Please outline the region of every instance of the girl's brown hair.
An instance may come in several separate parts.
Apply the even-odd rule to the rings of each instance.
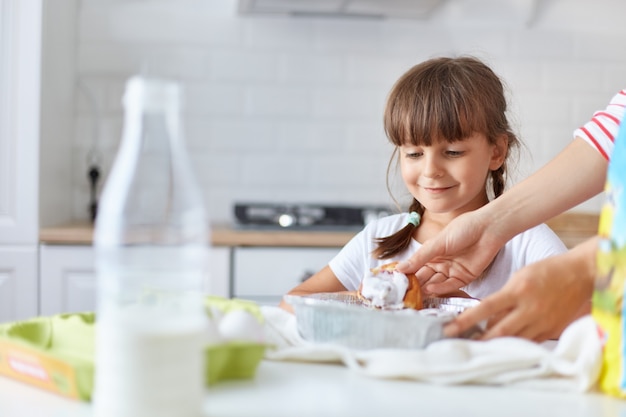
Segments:
[[[417,146],[429,146],[438,141],[457,142],[477,133],[483,133],[490,144],[496,144],[500,138],[505,137],[508,144],[507,150],[502,167],[490,172],[490,181],[495,199],[504,192],[507,172],[506,161],[511,149],[520,145],[518,138],[512,131],[506,116],[507,106],[503,85],[499,78],[490,68],[477,58],[471,57],[440,57],[423,62],[411,68],[394,85],[388,97],[384,115],[384,128],[388,138],[396,147],[391,157],[388,169],[388,176],[400,146],[409,144]],[[409,223],[404,228],[390,236],[375,239],[378,246],[372,253],[377,259],[387,259],[406,249],[409,245],[417,225]],[[414,198],[408,209],[423,215],[424,206]]]

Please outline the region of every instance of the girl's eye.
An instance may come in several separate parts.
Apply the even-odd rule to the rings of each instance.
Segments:
[[[463,155],[464,153],[463,151],[447,150],[446,153],[447,156],[452,157],[459,157]]]
[[[407,152],[406,155],[406,157],[410,159],[414,159],[419,157],[423,155],[423,153],[421,152]]]

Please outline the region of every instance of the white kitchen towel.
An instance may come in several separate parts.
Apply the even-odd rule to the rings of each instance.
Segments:
[[[305,341],[298,333],[295,316],[277,307],[263,306],[261,310],[265,318],[266,340],[272,347],[266,351],[266,358],[272,360],[285,360],[341,363],[356,371],[372,377],[410,379],[442,384],[484,384],[583,392],[591,389],[598,379],[601,363],[602,342],[596,324],[590,315],[571,324],[564,332],[556,345],[535,343],[521,338],[507,337],[484,341],[476,341],[460,339],[446,339],[432,343],[424,349],[385,349],[357,350],[330,344],[318,344]]]

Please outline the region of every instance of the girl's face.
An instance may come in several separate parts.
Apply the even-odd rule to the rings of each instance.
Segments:
[[[465,212],[479,208],[488,202],[488,198],[486,190],[486,182],[489,172],[499,168],[502,164],[506,155],[506,142],[503,137],[496,146],[489,144],[484,134],[477,133],[463,140],[452,143],[441,141],[436,142],[431,146],[418,146],[409,144],[399,147],[401,174],[406,186],[411,194],[431,213],[447,214],[455,217]]]

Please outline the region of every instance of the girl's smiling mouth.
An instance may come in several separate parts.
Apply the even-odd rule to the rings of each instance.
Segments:
[[[454,187],[451,186],[449,187],[422,187],[424,190],[430,193],[442,193]]]

